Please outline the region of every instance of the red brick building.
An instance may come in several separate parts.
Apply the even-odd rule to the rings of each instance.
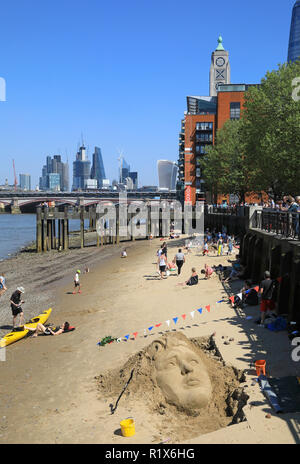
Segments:
[[[208,97],[195,96],[187,97],[187,111],[182,122],[182,127],[179,138],[179,182],[184,200],[193,204],[198,200],[205,199],[208,201],[212,200],[206,191],[203,177],[200,166],[201,159],[205,154],[209,146],[214,144],[216,135],[218,129],[222,128],[225,122],[230,119],[240,119],[243,110],[245,98],[245,93],[249,86],[245,84],[219,84],[217,87],[217,95]],[[230,202],[236,200],[228,196],[220,197],[217,201],[221,203],[224,201]],[[260,197],[251,195],[248,199],[249,202],[256,202],[260,201]]]

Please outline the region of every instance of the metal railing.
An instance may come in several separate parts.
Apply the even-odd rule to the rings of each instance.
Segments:
[[[268,211],[263,210],[259,211],[256,211],[253,220],[252,227],[259,229],[282,236],[287,238],[300,239],[300,213],[293,213],[277,211]]]

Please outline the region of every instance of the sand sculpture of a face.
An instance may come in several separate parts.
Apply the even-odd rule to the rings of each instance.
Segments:
[[[184,335],[182,339],[174,338],[154,341],[151,347],[152,357],[154,361],[155,371],[153,374],[168,403],[190,410],[203,408],[208,405],[212,395],[212,385],[206,368],[199,354],[190,341]]]

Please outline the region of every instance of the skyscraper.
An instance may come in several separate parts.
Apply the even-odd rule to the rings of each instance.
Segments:
[[[69,191],[69,167],[68,163],[62,163],[60,155],[54,155],[52,160],[51,156],[46,156],[46,163],[43,167],[42,171],[42,175],[39,181],[39,186],[41,190],[46,190],[48,189],[53,190]],[[49,176],[52,174],[56,174],[56,176]]]
[[[91,162],[87,159],[86,154],[86,149],[84,145],[82,145],[76,155],[76,159],[73,163],[73,185],[72,190],[80,190],[85,189],[87,184],[87,180],[90,179],[91,166]]]
[[[159,189],[164,190],[175,190],[176,188],[176,181],[178,170],[177,164],[175,162],[166,160],[159,160],[157,163],[158,170],[159,184]]]
[[[291,22],[289,42],[288,55],[288,62],[293,62],[300,58],[300,0],[297,0],[294,5],[292,12],[292,17]]]
[[[102,156],[101,150],[99,147],[95,147],[95,150],[93,156],[93,162],[91,170],[91,179],[96,179],[97,181],[97,185],[100,190],[103,186],[103,181],[106,177],[105,172]]]
[[[30,191],[31,189],[31,176],[28,174],[19,174],[19,184],[21,189],[24,190]]]

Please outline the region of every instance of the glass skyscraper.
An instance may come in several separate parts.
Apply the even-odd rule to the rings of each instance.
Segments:
[[[300,0],[297,0],[294,5],[292,15],[290,33],[288,53],[288,62],[293,62],[300,58]]]
[[[103,181],[106,177],[105,172],[101,150],[99,147],[95,147],[95,151],[93,155],[93,162],[91,172],[91,179],[96,179],[98,188],[102,188],[103,186]]]

